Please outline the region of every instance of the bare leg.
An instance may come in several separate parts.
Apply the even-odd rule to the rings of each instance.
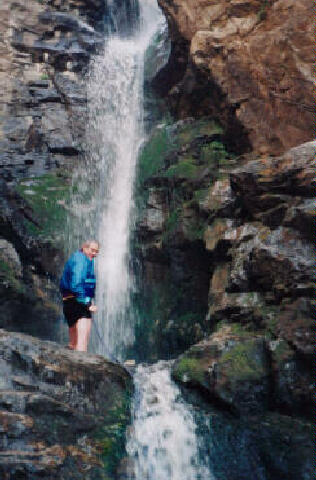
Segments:
[[[71,327],[69,327],[69,348],[74,350],[76,348],[77,340],[77,325],[75,324]]]
[[[75,349],[75,350],[80,351],[87,351],[90,334],[92,322],[92,318],[80,318],[77,322],[76,324],[77,328],[77,343]]]

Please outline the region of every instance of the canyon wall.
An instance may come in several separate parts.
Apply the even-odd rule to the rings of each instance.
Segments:
[[[277,455],[269,454],[273,473],[287,478],[312,477],[310,440],[312,407],[312,353],[315,347],[312,330],[314,311],[313,288],[315,264],[313,250],[313,227],[315,220],[315,161],[313,79],[312,74],[312,1],[216,1],[208,2],[159,0],[168,20],[171,40],[171,54],[168,62],[151,83],[155,91],[164,98],[173,116],[153,131],[140,156],[137,192],[139,209],[134,251],[140,260],[142,278],[139,310],[143,329],[138,338],[141,346],[155,358],[188,349],[175,362],[172,375],[181,384],[200,393],[203,399],[212,402],[242,418],[252,418],[257,427],[267,414],[276,415],[264,435],[273,435],[273,423],[279,430],[278,443],[290,433],[292,422],[305,422],[302,435],[309,447],[292,461],[287,451],[285,465],[277,464]]]
[[[59,274],[63,259],[67,210],[71,180],[71,170],[76,167],[82,156],[86,108],[85,76],[91,54],[102,47],[104,36],[96,30],[103,28],[103,17],[105,13],[105,3],[101,0],[73,1],[16,1],[10,0],[0,4],[1,31],[0,88],[1,93],[0,134],[1,209],[0,218],[1,231],[0,250],[0,296],[4,306],[0,316],[0,326],[5,327],[13,326],[19,330],[31,328],[32,333],[49,338],[53,337],[59,310],[52,301],[57,292],[53,282]]]
[[[263,449],[262,455],[271,459],[277,476],[289,478],[312,478],[310,461],[311,365],[314,346],[312,331],[314,313],[313,286],[314,279],[313,228],[315,220],[314,133],[312,6],[311,0],[287,0],[175,1],[159,0],[169,22],[171,53],[166,66],[151,80],[154,91],[164,99],[169,121],[153,130],[140,156],[136,189],[138,216],[134,238],[135,268],[139,273],[135,301],[140,315],[136,330],[138,357],[154,359],[182,354],[175,363],[173,374],[177,381],[202,393],[204,399],[244,418],[257,415],[252,428],[261,430],[263,445],[276,435],[276,455]],[[2,304],[0,326],[22,331],[30,329],[40,337],[54,338],[56,321],[61,313],[52,300],[56,294],[56,282],[62,264],[71,185],[71,173],[84,155],[84,128],[87,113],[85,79],[90,56],[102,47],[101,21],[107,16],[106,5],[100,0],[10,0],[0,6],[0,62],[1,110],[0,121],[1,183],[0,296]],[[38,433],[32,431],[32,405],[44,401],[28,392],[32,389],[46,395],[47,385],[26,373],[25,364],[36,366],[41,348],[53,355],[51,348],[3,332],[0,337],[14,366],[15,388],[1,402],[6,411],[2,417],[7,429],[3,434],[4,442],[21,432],[36,443]],[[44,468],[59,467],[70,454],[78,432],[62,449],[40,444],[34,454]],[[294,425],[302,444],[307,445],[292,464],[286,444]],[[69,411],[50,397],[49,403],[62,424]],[[67,381],[67,375],[48,367],[48,382]],[[24,452],[19,457],[31,476],[34,464]],[[9,453],[3,461],[5,474],[17,459]],[[286,462],[280,466],[276,459],[285,452]],[[68,354],[61,352],[61,362],[68,363]],[[25,408],[15,400],[22,393]],[[39,433],[45,426],[39,417]],[[114,6],[119,12],[122,4],[118,1]],[[6,357],[0,363],[8,369]]]
[[[0,378],[0,475],[2,479],[25,478],[97,479],[118,478],[117,468],[125,453],[124,436],[129,417],[130,394],[132,389],[130,376],[124,368],[99,357],[67,350],[56,343],[42,341],[37,338],[61,341],[62,334],[60,297],[58,293],[58,281],[67,248],[67,219],[71,214],[69,210],[72,184],[72,174],[84,157],[84,138],[87,113],[86,83],[90,57],[101,49],[104,41],[105,18],[109,13],[104,0],[9,0],[0,4],[0,174],[0,302]],[[128,2],[119,2],[113,7],[123,11]],[[12,331],[31,333],[34,337]]]
[[[229,140],[240,150],[247,148],[263,154],[279,154],[292,147],[309,140],[314,135],[313,52],[313,4],[311,0],[223,0],[207,2],[197,0],[159,0],[168,20],[174,55],[178,62],[171,61],[161,74],[156,86],[167,96],[174,111],[183,118],[192,114],[216,114],[229,128],[228,136],[240,136]],[[245,135],[249,142],[245,142]]]

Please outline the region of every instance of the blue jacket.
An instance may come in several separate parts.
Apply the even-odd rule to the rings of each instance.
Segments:
[[[81,303],[88,304],[94,296],[95,292],[95,287],[96,281],[94,271],[94,260],[90,260],[83,252],[77,251],[69,258],[65,265],[62,277],[60,283],[60,290],[63,295],[73,293],[78,301]]]

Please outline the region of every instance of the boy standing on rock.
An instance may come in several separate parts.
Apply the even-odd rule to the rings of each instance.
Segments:
[[[94,297],[96,281],[94,271],[94,259],[99,251],[99,243],[94,240],[89,240],[84,242],[80,250],[73,253],[66,263],[60,283],[60,289],[63,299],[63,311],[69,327],[69,348],[73,350],[82,351],[87,351],[91,328],[92,318],[92,313],[97,312],[97,307],[91,303]]]

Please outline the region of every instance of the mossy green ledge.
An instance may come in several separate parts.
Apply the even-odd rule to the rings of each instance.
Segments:
[[[207,339],[193,346],[175,361],[172,373],[175,380],[182,384],[198,389],[212,401],[216,401],[236,413],[242,414],[262,412],[268,408],[270,385],[270,376],[269,353],[264,337],[236,328],[232,325],[223,325]]]

